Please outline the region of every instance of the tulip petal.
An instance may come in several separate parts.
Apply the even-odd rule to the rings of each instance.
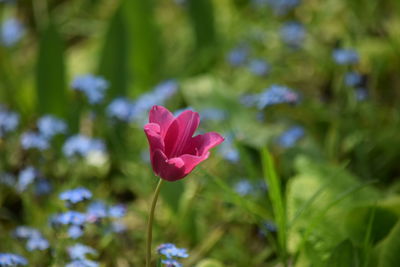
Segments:
[[[224,141],[224,138],[219,134],[215,132],[211,132],[200,135],[198,135],[192,138],[191,139],[187,144],[184,150],[183,149],[183,154],[188,154],[193,155],[200,156],[207,152],[212,148],[218,145]]]
[[[208,158],[210,154],[211,153],[207,152],[200,156],[196,156],[187,154],[185,154],[179,157],[184,163],[184,172],[185,176],[189,174],[197,165]]]
[[[180,158],[176,158],[168,159],[164,153],[160,150],[155,150],[155,151],[152,156],[153,169],[156,174],[161,178],[170,181],[175,181],[183,178],[190,172],[185,172],[185,170],[184,161]]]
[[[144,126],[144,130],[147,137],[148,141],[150,145],[150,153],[152,154],[155,150],[159,149],[163,151],[165,146],[164,147],[164,142],[161,135],[161,130],[159,125],[154,123],[149,123]]]
[[[164,139],[165,145],[165,153],[168,158],[173,158],[178,156],[182,154],[182,152],[198,127],[200,121],[199,114],[190,110],[186,110],[173,121],[169,127]]]
[[[149,122],[158,124],[160,127],[161,136],[164,138],[167,131],[170,125],[174,120],[175,119],[173,115],[169,110],[164,107],[155,105],[150,111],[149,116]]]

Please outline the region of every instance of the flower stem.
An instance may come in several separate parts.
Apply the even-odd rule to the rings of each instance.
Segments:
[[[150,267],[151,261],[151,254],[152,232],[152,228],[154,216],[154,213],[157,201],[161,186],[163,180],[161,179],[160,179],[155,190],[153,198],[151,205],[147,227],[147,240],[146,259],[146,267]]]

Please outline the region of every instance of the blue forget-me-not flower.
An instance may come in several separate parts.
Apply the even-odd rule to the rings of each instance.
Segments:
[[[58,134],[65,133],[67,127],[66,123],[62,120],[54,116],[50,115],[47,115],[42,117],[38,120],[37,125],[39,131],[41,135],[47,138],[50,138]]]
[[[292,147],[298,140],[304,136],[304,128],[300,126],[294,126],[292,127],[286,131],[279,137],[278,142],[279,145],[285,148]]]
[[[24,133],[21,137],[21,145],[24,149],[28,150],[29,149],[37,149],[41,151],[49,148],[49,143],[47,138],[40,134],[35,132],[29,131]]]
[[[0,138],[4,136],[5,134],[15,130],[17,127],[19,123],[19,116],[18,114],[14,112],[8,111],[4,109],[0,106]]]
[[[67,157],[71,157],[72,156],[77,155],[85,157],[86,156],[91,152],[95,151],[104,152],[105,150],[105,145],[102,140],[98,139],[94,139],[86,136],[78,134],[73,136],[69,137],[64,144],[63,148],[63,152]]]
[[[333,51],[332,55],[335,62],[340,65],[349,65],[353,64],[358,63],[359,59],[359,56],[357,52],[353,50],[349,49],[337,49]]]
[[[284,43],[293,48],[297,48],[301,47],[305,38],[306,32],[304,27],[301,23],[293,21],[292,22],[288,22],[283,25],[280,30],[280,35]]]
[[[0,31],[0,41],[3,45],[8,47],[12,46],[18,42],[24,35],[25,34],[25,30],[23,26],[19,20],[15,18],[10,18],[6,20],[5,20],[1,26]]]
[[[68,202],[69,203],[75,204],[82,201],[89,199],[92,197],[92,193],[87,189],[83,187],[78,187],[80,188],[77,188],[69,190],[62,192],[59,196],[60,199]]]
[[[19,255],[10,253],[0,253],[0,266],[3,267],[4,267],[24,266],[28,264],[28,261],[23,257]]]
[[[109,87],[109,83],[103,77],[97,76],[91,74],[87,74],[85,75],[81,75],[76,77],[73,81],[71,87],[75,90],[79,91],[85,94],[90,104],[97,104],[101,102],[103,100],[106,89]]]

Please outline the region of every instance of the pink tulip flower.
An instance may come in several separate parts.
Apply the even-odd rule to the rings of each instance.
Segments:
[[[223,142],[224,138],[217,133],[211,132],[193,137],[193,135],[199,125],[200,119],[199,114],[190,110],[185,111],[175,118],[169,110],[161,106],[153,106],[149,114],[149,123],[143,127],[150,145],[150,157],[153,169],[156,175],[165,180],[174,181],[181,179],[188,175],[198,164],[208,158],[210,154],[209,150],[214,147]]]

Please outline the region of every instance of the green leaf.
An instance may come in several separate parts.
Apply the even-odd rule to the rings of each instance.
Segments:
[[[392,212],[386,209],[380,207],[368,206],[364,207],[357,207],[349,211],[347,215],[344,220],[345,232],[351,239],[355,244],[362,245],[367,234],[368,230],[368,224],[365,222],[368,222],[372,216],[371,228],[370,233],[370,240],[374,245],[386,237],[397,222],[397,216]]]
[[[107,32],[104,39],[104,45],[101,54],[98,73],[110,82],[110,88],[107,90],[109,99],[119,96],[125,96],[127,93],[129,70],[129,56],[127,26],[123,16],[122,9],[119,7],[110,21]]]
[[[278,241],[280,248],[280,252],[284,261],[286,256],[287,242],[287,223],[286,208],[283,195],[281,186],[281,182],[277,175],[273,161],[272,157],[269,152],[265,147],[261,152],[262,158],[264,177],[268,186],[269,190],[269,196],[272,204],[274,215],[278,230]]]
[[[134,88],[138,90],[135,94],[138,94],[148,89],[156,83],[159,82],[163,59],[162,58],[162,47],[158,30],[154,16],[154,0],[142,1],[125,0],[123,4],[124,17],[127,23],[129,35],[130,55],[130,63],[132,64],[134,84]]]
[[[42,33],[40,37],[38,56],[36,68],[36,81],[37,103],[37,108],[40,113],[43,114],[47,113],[56,114],[63,117],[67,109],[68,104],[66,90],[66,82],[64,56],[64,44],[56,26],[51,22],[49,22],[48,26]]]
[[[198,49],[209,47],[215,44],[216,40],[215,21],[214,16],[213,3],[209,0],[188,0],[188,12],[191,20],[194,33],[196,40],[196,45]]]
[[[224,265],[220,262],[214,259],[205,259],[201,261],[195,266],[198,267],[223,267]]]
[[[379,193],[367,183],[361,183],[353,176],[341,167],[326,163],[302,156],[297,158],[296,165],[298,174],[290,180],[287,186],[287,206],[289,219],[292,223],[289,232],[289,244],[290,250],[296,251],[300,250],[304,244],[308,243],[315,247],[314,255],[318,255],[321,259],[335,247],[338,243],[347,238],[347,234],[343,228],[343,223],[338,223],[338,218],[342,218],[342,221],[351,209],[364,205],[370,205],[378,199]],[[368,222],[367,218],[364,224]]]
[[[214,10],[212,1],[208,0],[191,0],[187,2],[188,11],[195,39],[195,49],[192,56],[190,57],[189,70],[194,73],[206,71],[213,62],[217,55],[217,45],[215,25]]]
[[[379,258],[379,267],[395,267],[399,266],[400,258],[400,222],[397,222],[396,226],[393,228],[389,235],[384,241],[381,248]]]
[[[344,240],[335,247],[333,251],[331,256],[327,262],[327,263],[326,267],[337,267],[350,266],[354,267],[358,266],[357,253],[352,243],[348,240]]]

